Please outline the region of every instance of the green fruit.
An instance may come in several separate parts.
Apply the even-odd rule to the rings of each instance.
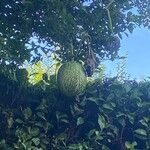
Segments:
[[[86,86],[86,78],[83,68],[81,64],[75,61],[71,61],[69,62],[68,62],[64,64],[59,68],[57,76],[57,82],[60,89],[62,93],[63,93],[67,96],[71,96],[71,97],[83,94],[85,90]]]

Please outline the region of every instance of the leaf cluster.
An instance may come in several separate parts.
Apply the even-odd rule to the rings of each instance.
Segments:
[[[150,110],[150,85],[149,81],[142,82],[138,83],[135,81],[126,80],[122,83],[115,78],[109,79],[105,78],[103,81],[95,80],[87,89],[86,93],[79,97],[73,98],[69,98],[63,95],[56,87],[50,88],[48,86],[44,89],[42,89],[40,84],[25,88],[23,86],[17,85],[17,82],[10,82],[6,77],[5,83],[10,83],[6,86],[0,83],[1,89],[7,88],[16,85],[16,89],[12,92],[11,88],[9,91],[2,90],[0,94],[1,99],[0,106],[0,118],[1,122],[0,127],[1,134],[0,135],[0,148],[10,150],[18,149],[21,150],[58,150],[62,149],[75,150],[90,150],[100,150],[98,149],[107,150],[105,149],[112,150],[114,149],[119,150],[127,149],[132,150],[136,149],[145,150],[150,148],[150,116],[149,118]],[[11,97],[5,95],[10,94],[14,92],[17,96],[18,92],[17,90],[22,88],[22,97],[18,96],[10,105],[9,101]],[[21,97],[23,100],[21,103]]]
[[[64,1],[56,0],[43,0],[42,2],[39,0],[11,0],[13,1],[5,0],[0,0],[0,50],[0,59],[2,64],[8,63],[17,64],[21,64],[27,59],[28,61],[31,57],[35,57],[35,59],[41,59],[41,54],[37,52],[42,49],[46,54],[50,51],[53,51],[51,47],[60,47],[60,50],[56,52],[60,57],[64,61],[69,60],[73,57],[76,59],[84,60],[85,52],[89,50],[89,45],[94,52],[94,53],[98,54],[101,59],[105,58],[105,57],[113,59],[117,56],[120,45],[119,44],[120,40],[118,36],[121,38],[122,33],[127,34],[127,31],[132,32],[136,25],[140,25],[144,24],[147,28],[149,26],[148,22],[149,16],[149,1],[147,0],[142,1],[122,0],[114,0],[110,2],[109,0],[97,0],[93,1],[83,0],[62,0]],[[134,13],[131,8],[137,8],[138,14]],[[44,42],[47,43],[46,46],[42,46]],[[36,38],[39,44],[36,43]],[[73,47],[73,52],[72,49],[72,45]]]

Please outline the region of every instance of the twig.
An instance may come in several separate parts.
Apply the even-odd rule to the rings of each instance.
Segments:
[[[106,6],[105,10],[106,9],[108,16],[110,29],[111,31],[112,34],[113,32],[113,30],[112,21],[109,9],[110,5],[115,1],[113,0]]]

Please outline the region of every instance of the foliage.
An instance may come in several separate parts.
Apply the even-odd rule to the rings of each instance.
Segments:
[[[43,81],[43,76],[47,71],[49,69],[45,68],[44,67],[41,61],[36,62],[33,66],[32,66],[28,64],[27,64],[26,68],[28,73],[29,82],[34,85],[35,84],[41,81],[42,79]]]
[[[48,82],[53,79],[49,77],[51,76],[55,76],[56,75],[59,68],[61,64],[59,59],[58,59],[56,55],[52,55],[49,59],[47,58],[42,59],[42,61],[38,61],[34,63],[33,63],[26,61],[24,62],[23,67],[24,69],[25,67],[28,73],[27,78],[28,76],[28,81],[32,84],[34,85],[42,81],[47,84],[49,84]]]
[[[61,63],[72,60],[82,61],[88,69],[89,77],[93,72],[93,70],[97,68],[103,58],[113,59],[117,57],[123,32],[128,36],[128,31],[132,33],[136,25],[142,25],[149,27],[149,0],[96,0],[92,1],[84,0],[24,0],[0,0],[0,100],[0,132],[0,149],[7,150],[64,150],[82,150],[86,149],[90,150],[108,150],[114,149],[118,150],[129,149],[150,149],[150,120],[149,116],[150,112],[150,85],[149,81],[138,83],[134,81],[125,80],[120,82],[115,78],[110,79],[104,78],[103,71],[100,73],[101,78],[91,82],[85,94],[74,98],[69,98],[62,94],[58,88],[56,82],[56,70]],[[54,68],[51,75],[51,69],[47,68],[44,71],[41,62],[44,56],[51,58],[52,54],[56,63],[54,63]],[[32,60],[31,69],[29,65],[28,72],[24,69],[19,69],[25,60]],[[37,83],[34,85],[28,83],[28,78],[34,78],[31,83]],[[133,8],[137,8],[138,13],[134,13]]]
[[[0,148],[5,150],[15,150],[13,149],[26,150],[32,149],[39,150],[54,150],[67,149],[71,150],[86,149],[97,150],[101,149],[106,150],[106,149],[110,150],[137,149],[144,150],[150,148],[150,120],[149,116],[150,112],[150,82],[148,81],[138,83],[135,81],[124,80],[123,84],[115,78],[100,80],[95,80],[92,85],[89,86],[85,94],[76,98],[69,98],[63,95],[59,91],[55,86],[51,87],[47,85],[45,89],[42,89],[40,83],[38,85],[32,86],[28,84],[25,88],[19,84],[19,81],[13,81],[1,75],[1,80],[0,89],[4,89],[0,93],[0,117],[1,121],[0,128],[1,132],[0,139]]]
[[[144,24],[144,26],[149,27],[149,0],[100,0],[96,0],[92,1],[86,0],[62,0],[64,1],[56,0],[43,0],[42,2],[39,0],[0,0],[0,50],[1,48],[0,55],[1,64],[9,63],[14,64],[20,65],[25,59],[29,60],[32,57],[34,61],[41,59],[42,55],[39,51],[43,51],[47,55],[50,51],[58,54],[60,58],[64,61],[69,60],[73,57],[77,59],[85,61],[85,53],[91,49],[102,59],[106,57],[113,59],[116,57],[120,46],[118,35],[121,39],[121,34],[124,33],[132,32],[136,25],[140,25]],[[140,13],[134,13],[133,8],[137,10]],[[60,50],[56,50],[59,46]]]

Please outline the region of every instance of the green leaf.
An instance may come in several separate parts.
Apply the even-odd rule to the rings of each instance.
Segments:
[[[135,148],[133,147],[137,146],[137,142],[136,141],[132,142],[127,141],[125,142],[125,146],[127,149],[134,150]]]
[[[117,118],[120,120],[118,120],[121,125],[124,126],[126,125],[125,119],[123,118]]]
[[[112,101],[115,97],[114,93],[110,93],[107,98],[107,101]]]
[[[119,130],[116,126],[112,125],[109,124],[109,127],[113,132],[116,136],[118,136]]]
[[[40,139],[38,138],[33,138],[32,141],[37,147],[40,143]]]
[[[41,142],[45,145],[45,144],[48,145],[49,143],[49,142],[48,138],[41,138]]]
[[[69,123],[69,121],[67,119],[63,118],[61,118],[60,121],[65,123]]]
[[[126,114],[125,114],[121,112],[117,112],[119,113],[115,116],[117,117],[119,123],[123,126],[125,126],[126,122],[125,123]]]
[[[11,117],[7,118],[8,129],[9,128],[11,128],[13,126],[14,122],[13,118]]]
[[[143,126],[148,127],[148,123],[143,119],[139,121]]]
[[[57,111],[56,113],[56,117],[58,121],[62,122],[69,123],[68,118],[69,117],[65,114]]]
[[[101,115],[98,115],[98,123],[99,125],[101,130],[103,130],[106,126],[106,122],[105,118]]]
[[[104,139],[102,134],[100,133],[101,132],[94,129],[93,129],[89,131],[91,132],[88,133],[88,137],[91,141],[91,139],[98,140],[103,140]]]
[[[132,144],[128,141],[125,142],[125,147],[128,149],[132,148]]]
[[[103,108],[104,108],[111,111],[113,110],[113,106],[109,103],[110,104],[103,104]]]
[[[78,126],[84,123],[84,119],[81,117],[80,116],[77,120],[77,126]]]
[[[91,138],[95,132],[97,130],[93,129],[91,130],[90,130],[88,134],[88,138],[91,139]]]
[[[105,145],[103,145],[102,148],[102,150],[110,150],[109,147],[108,147]]]
[[[82,145],[76,144],[72,144],[68,146],[69,150],[80,150],[82,147],[83,149]],[[80,149],[79,147],[80,145]]]
[[[124,87],[127,94],[131,89],[131,86],[127,84],[124,85]]]
[[[148,98],[150,98],[150,86],[147,90],[148,94]]]
[[[46,120],[45,115],[43,112],[37,112],[37,116],[44,120]]]
[[[61,141],[66,140],[67,136],[67,134],[65,133],[60,133],[57,138],[57,139]]]
[[[18,118],[14,121],[20,124],[22,124],[24,122],[20,119]]]
[[[25,119],[29,119],[32,115],[32,111],[28,106],[26,109],[25,108],[23,112]]]
[[[96,135],[95,139],[98,140],[103,140],[104,139],[100,132],[101,131],[95,131],[95,135]]]
[[[33,136],[31,137],[33,137],[37,136],[40,132],[39,128],[35,127],[31,128],[29,133]]]
[[[148,123],[150,120],[150,118],[148,117],[143,117],[144,120]]]
[[[133,142],[132,143],[133,146],[137,146],[137,142],[135,141]]]
[[[145,130],[143,129],[138,129],[134,131],[136,134],[143,136],[147,136],[147,134]]]
[[[131,113],[127,115],[128,118],[131,124],[134,124],[134,114],[131,114]]]
[[[1,140],[0,141],[0,145],[2,145],[6,143],[7,142],[3,139]]]
[[[103,99],[94,97],[91,97],[86,100],[93,102],[97,105],[99,106],[100,105],[102,101],[105,101]]]

